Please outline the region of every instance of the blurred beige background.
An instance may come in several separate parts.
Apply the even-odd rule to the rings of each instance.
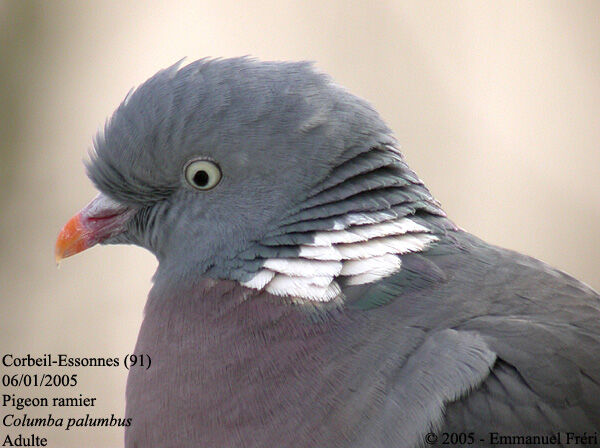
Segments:
[[[154,256],[134,247],[100,247],[68,260],[57,271],[53,258],[53,242],[63,223],[95,194],[81,163],[97,129],[133,86],[182,57],[253,55],[263,59],[310,59],[352,91],[370,100],[394,129],[410,162],[457,224],[491,242],[530,254],[566,271],[598,289],[600,285],[600,1],[481,2],[427,1],[231,1],[146,2],[120,1],[107,2],[0,1],[0,279],[1,353],[38,355],[65,353],[75,356],[122,356],[132,351],[155,264]],[[96,396],[97,407],[69,409],[64,416],[123,416],[126,369],[74,369],[81,381],[73,390],[35,389],[1,391],[22,396]],[[9,432],[47,436],[50,447],[122,446],[122,429],[38,430],[23,428]],[[3,406],[0,414],[59,415],[59,410],[43,408],[19,411]],[[2,369],[2,373],[20,373],[23,369]],[[50,369],[29,369],[40,374]],[[7,429],[0,426],[2,441]]]

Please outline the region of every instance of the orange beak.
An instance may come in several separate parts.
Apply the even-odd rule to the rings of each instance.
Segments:
[[[76,213],[65,225],[58,236],[55,247],[55,257],[57,264],[63,259],[76,254],[90,247],[87,239],[85,235],[85,231],[81,223],[81,213]]]
[[[55,246],[55,258],[58,264],[62,259],[72,256],[125,231],[128,223],[136,210],[120,204],[104,195],[100,194],[67,222],[59,234]]]

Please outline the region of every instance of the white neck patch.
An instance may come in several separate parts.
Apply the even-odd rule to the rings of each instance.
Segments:
[[[341,222],[329,231],[318,231],[314,233],[314,241],[309,244],[299,245],[299,252],[296,258],[267,258],[260,270],[249,280],[241,283],[246,287],[266,291],[275,295],[321,302],[331,301],[341,293],[340,282],[344,285],[358,285],[374,282],[390,275],[401,269],[401,254],[423,251],[438,238],[431,234],[430,230],[408,218],[404,218],[378,223],[347,226]]]

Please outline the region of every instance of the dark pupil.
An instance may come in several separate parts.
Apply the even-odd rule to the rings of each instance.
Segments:
[[[198,186],[200,187],[204,187],[208,184],[209,180],[209,176],[207,172],[203,170],[199,170],[194,174],[193,179],[194,183]]]

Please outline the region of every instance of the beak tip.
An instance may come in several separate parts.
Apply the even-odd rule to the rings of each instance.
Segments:
[[[87,247],[85,236],[81,224],[80,214],[77,214],[67,222],[59,234],[56,241],[54,254],[55,256],[55,261],[58,266],[62,260],[83,250]]]

